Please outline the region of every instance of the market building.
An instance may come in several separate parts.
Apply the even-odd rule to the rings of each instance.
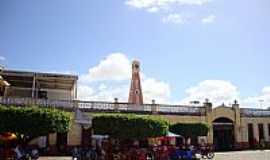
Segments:
[[[134,61],[132,65],[132,76],[128,102],[126,103],[118,102],[117,97],[114,102],[81,101],[77,99],[77,83],[78,77],[74,75],[30,72],[10,70],[1,70],[0,104],[7,105],[15,105],[20,106],[33,105],[54,107],[76,112],[75,119],[72,124],[71,129],[68,133],[64,134],[55,133],[35,140],[31,143],[52,147],[59,148],[59,146],[69,147],[90,143],[91,137],[91,124],[86,121],[91,119],[91,113],[102,112],[115,113],[132,113],[144,115],[154,115],[163,117],[171,123],[205,123],[209,125],[210,129],[206,139],[207,143],[214,145],[217,150],[232,150],[245,149],[255,147],[261,142],[270,144],[270,110],[262,109],[258,109],[242,108],[240,104],[235,100],[231,106],[212,106],[212,104],[207,98],[201,106],[185,105],[172,105],[156,104],[154,99],[151,104],[143,104],[143,91],[140,80],[140,62]]]

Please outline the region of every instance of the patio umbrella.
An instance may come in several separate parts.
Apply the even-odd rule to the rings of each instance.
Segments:
[[[13,133],[8,132],[4,133],[0,133],[0,141],[10,141],[18,139],[17,138],[17,136]]]
[[[0,153],[1,157],[0,155],[0,158],[6,159],[9,159],[13,154],[12,149],[11,149],[13,145],[13,144],[17,138],[18,137],[14,134],[9,132],[4,132],[6,133],[0,133],[0,142],[2,143],[0,143],[2,150]]]
[[[0,74],[0,86],[10,86],[10,84],[5,80],[4,80],[2,76]]]
[[[184,137],[182,136],[171,132],[167,132],[166,138],[167,137]]]

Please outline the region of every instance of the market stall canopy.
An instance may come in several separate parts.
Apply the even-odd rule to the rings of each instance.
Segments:
[[[105,139],[110,137],[107,135],[94,135],[96,134],[92,135],[92,138],[95,139]]]
[[[0,86],[10,86],[10,84],[5,80],[4,79],[0,74]]]
[[[3,141],[7,141],[16,140],[17,138],[17,136],[16,135],[12,133],[7,132],[5,133],[1,133],[0,136],[0,140]]]
[[[183,137],[183,136],[176,134],[173,133],[168,131],[166,137]]]

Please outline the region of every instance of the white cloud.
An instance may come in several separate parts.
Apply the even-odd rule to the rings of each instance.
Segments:
[[[266,108],[270,107],[270,86],[264,87],[259,95],[255,96],[245,97],[241,97],[238,88],[230,82],[229,81],[219,80],[204,80],[196,85],[196,86],[186,89],[187,97],[180,101],[180,104],[190,104],[190,101],[197,101],[204,102],[206,98],[210,100],[213,103],[214,107],[221,105],[223,102],[226,105],[232,104],[234,100],[238,100],[240,105],[240,107],[251,108]]]
[[[7,59],[3,56],[0,56],[0,61],[5,61]]]
[[[78,87],[78,99],[81,100],[88,100],[90,96],[91,97],[92,97],[94,93],[93,87],[92,89],[90,86],[89,86],[81,84],[79,84]]]
[[[270,107],[270,86],[266,86],[268,87],[264,87],[259,95],[255,96],[248,97],[242,100],[241,103],[243,107],[254,108],[258,108],[263,107],[261,108],[266,108]]]
[[[84,74],[79,77],[78,92],[78,98],[83,100],[106,101],[113,101],[117,97],[119,101],[128,102],[128,96],[131,74],[131,61],[122,53],[113,53],[109,55],[96,66],[90,68],[88,73]],[[153,78],[149,78],[143,73],[141,73],[142,87],[144,99],[144,103],[151,103],[151,99],[155,99],[157,103],[162,103],[168,101],[170,94],[170,89],[169,85],[165,82],[157,80]]]
[[[78,99],[82,100],[99,101],[108,101],[112,102],[116,96],[119,100],[120,101],[127,102],[127,99],[128,87],[125,85],[111,86],[107,88],[99,88],[95,88],[93,85],[93,89],[91,85],[85,85],[79,84],[78,87]]]
[[[193,21],[197,20],[196,15],[201,14],[200,11],[200,6],[207,4],[213,0],[125,0],[125,4],[131,7],[135,8],[139,10],[146,11],[152,13],[160,13],[162,22],[167,23],[182,24],[188,21]],[[211,15],[202,19],[202,23],[210,23],[214,21],[215,19],[215,15]],[[186,13],[190,15],[188,18],[178,13]]]
[[[103,83],[101,83],[98,88],[98,89],[102,91],[102,90],[106,90],[107,88],[107,86]]]
[[[156,102],[157,103],[168,103],[170,96],[170,87],[168,83],[151,78],[146,78],[146,79],[142,81],[142,84],[144,100],[147,103],[152,103],[150,102],[154,99]]]
[[[152,7],[146,10],[149,12],[154,13],[159,11],[159,8],[155,7]]]
[[[165,23],[172,23],[179,24],[183,24],[187,21],[186,20],[182,15],[178,14],[170,14],[168,15],[169,16],[163,17],[162,21]]]
[[[201,22],[205,24],[213,23],[215,21],[216,17],[215,15],[209,15],[209,16],[202,18]]]
[[[82,75],[80,78],[81,81],[84,82],[100,81],[107,80],[122,80],[129,79],[131,70],[130,67],[130,63],[128,59],[124,54],[120,53],[112,53],[104,59],[100,61],[100,62],[97,66],[90,68],[88,74]]]
[[[191,5],[202,5],[207,3],[211,0],[126,0],[125,4],[126,4],[135,8],[141,9],[145,9],[145,10],[149,11],[149,9],[155,8],[155,10],[159,10],[165,8],[167,8],[173,6]]]
[[[113,101],[117,97],[120,102],[128,102],[128,94],[130,85],[131,69],[131,61],[122,53],[113,53],[109,55],[97,65],[89,69],[89,72],[80,76],[79,78],[78,91],[78,99],[84,100],[99,101]],[[240,104],[240,107],[259,107],[259,100],[263,100],[262,104],[264,108],[270,107],[270,86],[264,87],[259,95],[255,96],[248,97],[244,97],[240,98],[240,93],[238,89],[235,85],[228,81],[222,80],[205,80],[200,82],[194,86],[189,88],[185,90],[187,96],[181,100],[178,104],[187,104],[191,101],[197,100],[201,102],[204,102],[206,98],[212,102],[214,107],[221,105],[223,102],[227,105],[232,104],[234,100],[238,100]],[[151,103],[152,99],[156,99],[156,103],[164,103],[173,104],[170,98],[171,91],[170,86],[168,83],[146,76],[142,71],[141,75],[143,95],[144,97],[144,103]]]
[[[237,101],[239,98],[239,92],[236,86],[231,83],[232,82],[221,80],[206,80],[201,82],[195,86],[190,88],[186,90],[186,93],[189,95],[181,101],[182,103],[189,104],[190,100],[191,101],[197,100],[204,103],[205,99],[209,99],[214,105],[220,105],[223,103],[227,104],[227,105],[231,103],[236,99]]]

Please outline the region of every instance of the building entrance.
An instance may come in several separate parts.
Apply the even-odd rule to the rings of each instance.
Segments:
[[[234,128],[233,121],[227,118],[219,118],[213,121],[213,134],[214,146],[216,151],[224,151],[231,150],[233,149],[234,141]]]

